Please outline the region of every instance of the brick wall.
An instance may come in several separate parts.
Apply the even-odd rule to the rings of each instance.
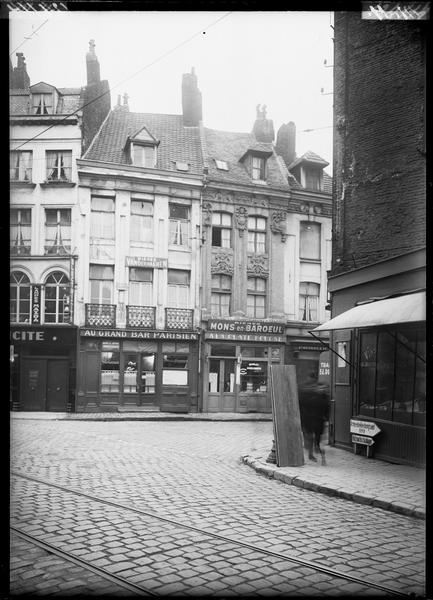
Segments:
[[[424,24],[412,21],[363,21],[359,12],[335,14],[334,97],[334,161],[333,274],[338,274],[425,246],[425,199],[426,187],[424,133],[425,73]]]

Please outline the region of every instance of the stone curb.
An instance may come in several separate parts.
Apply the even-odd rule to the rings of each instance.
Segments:
[[[425,520],[425,510],[421,508],[413,508],[412,506],[401,503],[399,504],[382,500],[356,492],[350,492],[328,486],[324,486],[307,480],[298,476],[293,476],[278,470],[279,467],[270,465],[248,455],[241,457],[242,462],[248,466],[253,468],[258,473],[290,485],[294,485],[312,491],[352,501],[356,503],[367,505],[414,518]]]
[[[89,416],[93,413],[77,416],[30,416],[32,415],[21,416],[11,413],[11,418],[17,420],[30,420],[69,421],[93,421],[150,421],[199,421],[232,422],[268,422],[272,421],[272,417],[261,416],[257,417],[248,416],[242,417],[231,416],[226,418],[220,416],[216,417],[212,417],[198,414],[198,416],[184,415],[186,416],[177,415],[155,414],[134,416],[130,415],[125,416],[121,416],[117,414],[110,416],[107,415]]]

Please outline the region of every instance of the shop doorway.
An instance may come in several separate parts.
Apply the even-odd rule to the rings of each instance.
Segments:
[[[125,405],[143,406],[155,404],[157,391],[156,370],[156,353],[151,352],[131,353],[129,352],[124,354],[123,403]]]
[[[23,365],[21,382],[22,398],[22,409],[25,411],[48,411],[65,412],[67,409],[67,404],[69,389],[69,364],[67,360],[55,359],[23,358]]]
[[[235,370],[236,363],[236,359],[230,358],[210,358],[209,363],[209,388],[208,392],[209,410],[221,412],[236,412]]]

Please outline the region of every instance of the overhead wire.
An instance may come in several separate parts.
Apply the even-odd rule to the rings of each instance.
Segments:
[[[131,75],[115,84],[112,88],[95,97],[95,98],[84,104],[74,111],[64,117],[54,124],[48,127],[29,139],[23,142],[13,150],[17,150],[23,146],[39,137],[44,133],[76,114],[88,106],[101,98],[127,81],[128,81],[146,69],[152,66],[195,38],[196,37],[212,27],[231,14],[232,10],[228,12],[195,33],[149,63],[147,64]]]
[[[23,42],[12,51],[9,55],[10,56],[12,56],[16,51],[17,50],[34,36],[49,20],[50,19],[46,19],[37,29],[32,32],[30,36],[25,36],[25,38]]]

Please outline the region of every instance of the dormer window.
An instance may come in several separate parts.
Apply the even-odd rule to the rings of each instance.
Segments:
[[[266,181],[266,158],[257,156],[252,156],[252,176],[253,180],[260,181]]]
[[[53,95],[50,93],[43,93],[39,94],[33,94],[32,96],[33,114],[46,115],[53,114]]]
[[[132,145],[132,161],[135,167],[136,166],[148,168],[154,168],[156,164],[156,148],[153,146],[141,145],[134,143]]]
[[[130,153],[130,158],[131,162],[134,166],[148,168],[155,168],[157,163],[157,148],[160,143],[144,126],[126,140],[125,151]]]
[[[218,170],[223,170],[228,171],[228,165],[226,161],[219,160],[215,159],[216,166]]]
[[[305,188],[318,191],[323,190],[323,172],[321,169],[304,167]]]

